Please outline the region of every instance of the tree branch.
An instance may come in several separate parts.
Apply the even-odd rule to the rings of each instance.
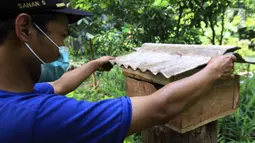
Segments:
[[[221,32],[220,39],[219,42],[220,40],[220,45],[224,44],[223,43],[224,36],[225,26],[225,13],[226,9],[224,7],[223,10],[221,20],[221,25],[222,27]]]
[[[94,60],[94,56],[93,45],[91,38],[89,41],[90,47],[90,52],[91,60]],[[97,86],[97,79],[95,73],[92,74],[93,82],[93,87],[96,88]]]
[[[212,15],[210,16],[208,16],[210,24],[210,27],[212,31],[213,36],[212,34],[212,37],[211,42],[214,46],[215,45],[215,41],[216,33],[214,26],[213,17]]]

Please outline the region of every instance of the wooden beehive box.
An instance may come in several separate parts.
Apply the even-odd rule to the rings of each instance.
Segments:
[[[156,44],[149,43],[145,44],[135,52],[125,56],[119,57],[112,64],[117,64],[123,68],[123,73],[126,77],[127,94],[131,97],[138,96],[145,96],[151,94],[168,83],[176,81],[189,76],[201,70],[208,62],[212,57],[222,55],[236,51],[239,47],[227,46],[208,46],[188,45]],[[239,90],[239,76],[234,76],[236,77],[219,80],[212,89],[208,90],[202,98],[193,106],[170,121],[166,126],[180,133],[185,133],[205,125],[211,122],[215,121],[232,113],[238,108],[240,95]],[[239,61],[245,62],[243,58]]]

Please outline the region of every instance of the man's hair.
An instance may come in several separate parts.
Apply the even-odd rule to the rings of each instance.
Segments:
[[[58,15],[57,13],[41,13],[43,14],[30,15],[32,19],[32,21],[38,25],[43,31],[48,32],[48,30],[46,26],[49,22],[57,19]],[[0,22],[0,45],[2,45],[7,38],[8,38],[11,32],[15,32],[15,22],[16,18],[11,18],[13,19],[9,19],[3,22]]]

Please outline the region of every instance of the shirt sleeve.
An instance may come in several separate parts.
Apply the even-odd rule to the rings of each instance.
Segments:
[[[54,94],[55,92],[54,93],[54,88],[48,83],[37,83],[36,85],[35,83],[34,89],[35,93],[42,94]]]
[[[122,143],[128,134],[129,129],[131,124],[132,112],[132,107],[131,103],[130,98],[126,97],[122,97],[117,99],[113,99],[96,102],[77,101],[73,99],[69,99],[65,97],[59,96],[52,96],[46,100],[39,110],[36,120],[34,136],[35,142],[40,143],[47,143],[55,142],[68,143]]]

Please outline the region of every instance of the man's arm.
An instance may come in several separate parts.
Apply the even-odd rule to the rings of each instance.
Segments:
[[[201,97],[208,89],[212,88],[213,84],[219,79],[223,77],[232,75],[233,69],[233,62],[236,58],[233,56],[222,56],[215,59],[211,60],[206,68],[192,76],[179,81],[174,82],[167,85],[161,89],[154,93],[148,96],[142,97],[137,97],[131,98],[132,104],[133,113],[131,126],[130,130],[130,134],[135,133],[150,127],[157,125],[165,124],[174,117],[179,114],[184,110],[192,105],[201,98]]]
[[[86,80],[89,76],[97,70],[99,70],[103,68],[105,64],[106,64],[111,60],[115,58],[106,56],[96,60],[91,61],[86,64],[85,64],[80,67],[66,73],[59,79],[55,81],[50,83],[53,86],[55,94],[64,95],[65,95],[73,91],[80,86],[80,84]],[[109,70],[111,69],[107,69],[105,70]]]

